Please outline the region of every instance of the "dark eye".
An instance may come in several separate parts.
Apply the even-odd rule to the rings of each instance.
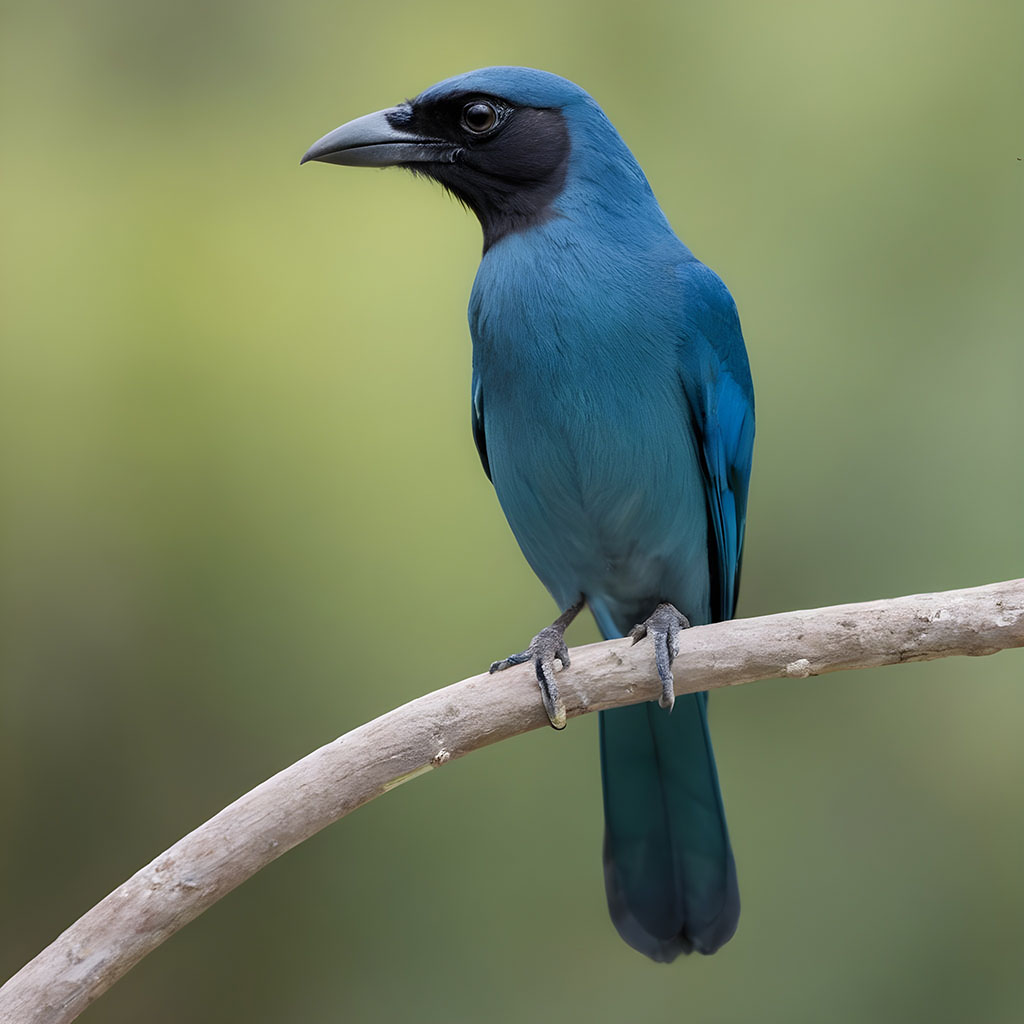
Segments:
[[[478,100],[467,104],[462,110],[462,126],[474,134],[481,134],[491,129],[497,121],[497,113],[495,109],[490,103]]]

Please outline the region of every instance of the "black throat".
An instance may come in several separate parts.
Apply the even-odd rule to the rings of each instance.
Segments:
[[[447,162],[408,164],[407,168],[435,179],[476,214],[483,230],[484,252],[507,235],[526,230],[557,215],[552,204],[564,187],[570,154],[570,138],[564,115],[558,109],[516,108],[508,111],[499,129],[486,138],[476,139],[452,130],[452,106],[463,101],[457,100],[410,108],[408,121],[400,126],[436,138],[445,138],[453,143],[452,160]]]

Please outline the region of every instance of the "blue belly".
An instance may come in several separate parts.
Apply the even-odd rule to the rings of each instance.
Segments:
[[[529,563],[562,608],[583,593],[596,614],[616,624],[619,631],[648,614],[659,600],[669,600],[695,622],[706,621],[708,613],[707,515],[700,468],[680,389],[668,365],[662,373],[640,365],[610,388],[607,373],[597,373],[592,365],[576,367],[574,376],[540,383],[534,379],[505,379],[489,388],[486,374],[481,381],[486,396],[484,425],[493,482],[502,508]]]

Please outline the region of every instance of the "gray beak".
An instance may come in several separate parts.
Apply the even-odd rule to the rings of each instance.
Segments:
[[[343,125],[319,139],[304,155],[299,164],[314,161],[351,166],[379,167],[418,162],[450,162],[453,158],[455,148],[453,144],[444,140],[428,138],[394,127],[389,119],[389,115],[407,117],[407,111],[402,108],[392,108],[365,115]]]

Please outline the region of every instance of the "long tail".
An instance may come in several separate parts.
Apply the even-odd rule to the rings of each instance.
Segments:
[[[670,714],[651,702],[600,713],[600,738],[606,827],[604,849],[606,891],[611,916],[620,935],[629,945],[658,962],[670,962],[683,952],[713,953],[734,935],[739,915],[739,893],[707,721],[707,694],[701,693],[678,697]]]

